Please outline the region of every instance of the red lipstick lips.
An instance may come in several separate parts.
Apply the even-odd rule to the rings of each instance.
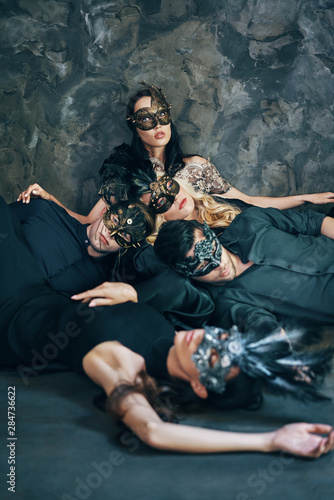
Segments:
[[[109,246],[109,244],[107,240],[104,236],[105,235],[101,234],[100,238],[102,242],[103,243]]]
[[[182,199],[182,200],[179,206],[179,210],[180,210],[186,205],[187,201],[187,199],[186,198]]]
[[[194,335],[194,330],[191,330],[187,332],[186,337],[186,342],[188,345],[191,341]]]

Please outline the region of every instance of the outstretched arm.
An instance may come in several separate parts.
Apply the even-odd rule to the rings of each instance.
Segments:
[[[231,186],[227,180],[222,177],[214,165],[210,161],[198,156],[184,158],[185,168],[181,170],[177,173],[176,178],[181,178],[188,182],[197,190],[218,196],[228,199],[239,199],[249,204],[265,208],[270,207],[281,209],[293,208],[301,205],[307,202],[315,204],[319,204],[334,203],[334,192],[319,193],[280,197],[254,196],[248,195]]]
[[[239,199],[253,205],[266,208],[268,207],[272,207],[280,209],[285,209],[297,207],[307,202],[309,203],[318,204],[334,203],[334,193],[332,192],[319,193],[300,195],[281,197],[252,196],[246,194],[233,187],[224,194],[217,195],[227,199],[232,198]]]
[[[296,423],[287,425],[273,432],[257,433],[245,433],[220,431],[170,423],[162,422],[148,405],[144,397],[134,396],[132,400],[127,401],[128,408],[123,418],[124,423],[134,431],[140,439],[154,448],[192,453],[207,453],[253,451],[267,452],[284,451],[297,455],[308,457],[318,457],[334,448],[334,432],[331,426],[319,424]],[[318,434],[327,434],[325,438]]]
[[[21,193],[16,201],[21,201],[24,203],[29,203],[31,198],[41,198],[47,200],[52,201],[60,206],[66,210],[68,214],[75,218],[83,224],[93,223],[99,216],[105,205],[104,201],[101,198],[86,217],[70,210],[66,207],[56,198],[52,195],[46,191],[38,184],[34,183]]]
[[[123,415],[122,420],[142,441],[151,446],[158,449],[194,453],[211,453],[241,451],[252,451],[271,452],[283,450],[293,454],[308,457],[318,457],[334,448],[334,433],[332,427],[328,425],[300,423],[287,425],[273,432],[259,433],[249,433],[227,432],[163,422],[156,413],[142,394],[134,393],[124,398],[121,404]],[[107,395],[121,382],[133,383],[139,371],[142,367],[143,358],[134,353],[117,342],[104,342],[91,350],[83,359],[83,367],[86,373],[95,383],[104,388]],[[327,434],[326,438],[319,434]]]

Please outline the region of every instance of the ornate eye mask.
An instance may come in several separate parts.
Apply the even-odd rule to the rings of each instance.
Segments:
[[[221,261],[222,247],[215,233],[210,228],[204,221],[203,228],[203,233],[206,238],[196,243],[194,250],[194,257],[186,257],[183,262],[176,263],[175,269],[188,277],[196,277],[205,276],[220,265]]]
[[[144,240],[148,234],[147,221],[143,212],[137,206],[130,207],[125,204],[119,203],[114,205],[105,212],[103,216],[103,222],[105,226],[110,232],[110,236],[115,238],[115,240],[120,247],[127,248],[140,246],[140,242]]]
[[[163,125],[168,125],[171,121],[170,112],[168,108],[159,106],[154,106],[154,102],[152,99],[152,107],[148,108],[142,108],[132,115],[129,118],[135,127],[141,130],[150,130],[156,127],[158,124]]]
[[[215,392],[224,393],[226,385],[225,378],[229,373],[234,361],[243,351],[242,345],[234,335],[228,336],[224,330],[216,327],[205,327],[205,331],[203,339],[196,351],[191,357],[200,373],[199,380],[206,388]]]
[[[164,175],[155,182],[151,182],[149,186],[151,191],[151,194],[149,206],[154,213],[158,214],[165,213],[173,205],[176,195],[179,191],[180,187],[178,183],[167,175]]]
[[[151,108],[141,108],[127,118],[134,126],[141,130],[150,130],[156,127],[158,124],[163,125],[167,125],[171,122],[170,111],[171,105],[166,100],[166,96],[162,93],[162,89],[150,84],[147,84],[143,81],[139,83],[149,90],[151,97]]]
[[[255,332],[241,333],[235,324],[228,332],[220,328],[214,327],[205,327],[203,339],[192,358],[199,372],[199,381],[208,389],[222,394],[226,387],[226,378],[233,366],[239,367],[240,371],[252,378],[261,381],[267,389],[275,394],[290,395],[305,402],[329,399],[317,391],[318,383],[329,370],[332,364],[333,349],[311,350],[305,345],[305,350],[301,350],[304,341],[304,332],[296,330],[289,332],[289,336],[279,328],[265,337]],[[294,338],[295,342],[299,344],[298,351],[293,350],[290,338]]]

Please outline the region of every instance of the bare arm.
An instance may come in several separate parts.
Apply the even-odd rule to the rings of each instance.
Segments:
[[[319,204],[334,203],[334,193],[330,192],[299,195],[283,197],[250,196],[233,187],[226,192],[227,193],[216,195],[226,199],[231,198],[239,199],[253,205],[266,208],[267,207],[272,207],[280,209],[285,209],[297,207],[307,202],[315,204]]]
[[[332,239],[334,239],[334,218],[332,217],[325,217],[322,223],[321,228],[321,234],[328,237]]]
[[[132,394],[123,399],[122,406],[124,423],[135,432],[142,441],[151,446],[159,449],[193,453],[212,453],[238,451],[256,451],[269,452],[283,450],[298,455],[310,457],[318,457],[334,448],[334,433],[331,426],[327,425],[302,423],[287,425],[273,432],[261,433],[241,433],[220,431],[163,422],[156,413],[142,394]],[[135,366],[142,358],[128,349],[116,342],[104,342],[91,350],[83,359],[83,367],[86,373],[94,382],[103,387],[106,393],[110,394],[119,383],[127,380],[132,384],[137,374]],[[327,438],[314,433],[328,434]]]
[[[105,206],[104,200],[100,199],[86,217],[70,210],[62,204],[59,200],[49,193],[44,190],[39,184],[35,183],[36,184],[31,185],[24,191],[18,197],[17,201],[21,201],[24,203],[29,203],[31,198],[40,198],[52,201],[60,206],[66,210],[68,214],[75,218],[83,224],[93,223],[99,216]]]
[[[176,178],[181,178],[188,182],[197,190],[225,198],[230,198],[239,199],[250,204],[261,207],[272,207],[280,209],[294,208],[307,202],[315,204],[319,204],[334,203],[334,193],[330,192],[298,195],[293,196],[281,197],[251,196],[246,194],[231,186],[227,180],[223,178],[214,165],[210,161],[198,156],[186,158],[184,160],[186,166],[176,174]]]
[[[137,400],[128,401],[129,408],[123,419],[124,423],[132,429],[140,439],[154,448],[191,453],[209,453],[250,451],[271,452],[283,450],[298,455],[312,457],[317,457],[334,448],[334,433],[331,426],[326,425],[301,423],[287,425],[273,432],[259,433],[250,433],[228,432],[162,422],[148,405],[147,401],[141,395],[142,401],[136,396]],[[312,433],[320,433],[329,434],[326,438]]]

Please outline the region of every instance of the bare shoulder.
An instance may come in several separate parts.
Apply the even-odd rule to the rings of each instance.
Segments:
[[[104,341],[96,345],[84,356],[83,360],[93,359],[94,357],[98,357],[102,359],[107,358],[109,357],[111,353],[112,353],[118,348],[123,345],[118,341],[112,340],[107,340],[109,341]]]
[[[192,157],[187,157],[183,159],[183,160],[186,165],[192,163],[193,165],[193,163],[202,165],[206,165],[207,164],[207,160],[204,158],[200,156],[190,156]]]

